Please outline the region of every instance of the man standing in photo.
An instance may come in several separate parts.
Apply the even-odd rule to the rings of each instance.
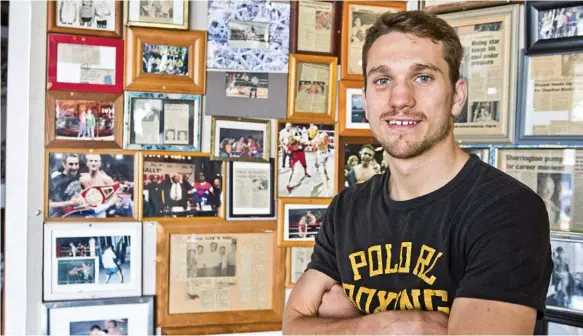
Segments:
[[[67,213],[84,204],[81,196],[80,195],[82,188],[79,179],[79,156],[76,154],[66,154],[62,162],[62,168],[52,173],[51,174],[49,184],[49,213],[50,217],[61,217]]]
[[[372,145],[368,144],[363,145],[359,153],[360,155],[360,163],[356,165],[348,172],[347,179],[348,185],[351,186],[358,183],[362,183],[368,181],[370,178],[379,173],[379,168],[377,163],[374,158],[374,149]]]

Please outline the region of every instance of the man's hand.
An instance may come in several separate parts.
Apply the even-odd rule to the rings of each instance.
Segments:
[[[335,283],[329,290],[324,293],[321,304],[318,309],[318,316],[325,318],[339,318],[343,319],[357,317],[361,315],[361,313],[347,297],[341,285]]]

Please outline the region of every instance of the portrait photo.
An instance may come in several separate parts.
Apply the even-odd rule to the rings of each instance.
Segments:
[[[557,308],[565,309],[574,312],[579,312],[583,311],[580,303],[583,298],[583,245],[579,239],[571,239],[551,238],[551,249],[553,264],[554,265],[547,295],[546,302],[548,309]]]
[[[583,36],[583,6],[574,6],[570,7],[558,8],[538,11],[538,38],[543,40],[561,38]]]
[[[115,101],[86,100],[62,99],[57,99],[55,103],[55,138],[59,140],[81,140],[104,141],[110,141],[114,140],[115,123]]]
[[[235,48],[247,48],[264,49],[269,47],[269,22],[262,22],[240,21],[232,20],[228,22],[228,45]]]
[[[120,20],[116,11],[116,1],[112,0],[81,0],[56,0],[56,26],[61,27],[109,31],[116,31],[116,20]]]
[[[74,336],[105,336],[114,335],[123,336],[128,335],[128,319],[112,319],[110,320],[80,321],[78,322],[70,322],[69,335]]]
[[[189,279],[220,278],[232,278],[225,280],[222,284],[235,285],[235,278],[237,274],[237,240],[227,237],[213,237],[217,239],[197,239],[189,242],[187,249],[187,276]],[[191,299],[194,299],[191,294]]]
[[[345,162],[343,163],[345,180],[344,187],[349,187],[356,184],[366,182],[372,177],[377,174],[384,174],[388,166],[388,155],[381,146],[369,144],[346,144],[344,151]]]
[[[327,209],[328,205],[308,204],[285,204],[284,209],[284,224],[283,241],[309,241],[314,240],[320,229],[321,224]]]
[[[572,217],[571,212],[573,193],[573,175],[568,173],[547,173],[539,172],[537,175],[537,183],[536,192],[543,200],[549,216],[549,222],[552,230],[562,230],[569,227]]]
[[[182,47],[153,44],[143,44],[142,59],[142,70],[144,73],[160,75],[173,75],[188,76],[188,48]]]
[[[213,117],[211,129],[211,159],[216,160],[243,161],[263,161],[267,162],[270,156],[271,123],[267,120],[260,120],[239,118],[223,117]]]
[[[247,98],[267,99],[269,91],[269,73],[237,72],[226,72],[225,76],[226,80],[226,97]]]

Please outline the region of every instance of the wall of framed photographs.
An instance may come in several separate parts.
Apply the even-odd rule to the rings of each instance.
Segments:
[[[270,331],[279,334],[285,298],[306,266],[328,204],[338,192],[387,170],[387,155],[372,136],[363,108],[360,56],[365,30],[382,12],[420,9],[436,12],[456,28],[466,54],[460,72],[469,84],[469,100],[455,123],[455,135],[464,149],[515,177],[540,194],[549,210],[555,268],[547,299],[549,315],[540,332],[552,334],[583,327],[582,294],[578,293],[583,226],[578,189],[583,157],[582,97],[583,7],[575,2],[473,1],[458,0],[422,1],[241,1],[104,1],[87,4],[61,0],[52,2],[11,3],[11,41],[9,77],[7,137],[14,139],[8,149],[7,222],[27,224],[7,227],[7,307],[6,334],[82,333],[94,327],[124,334],[157,329],[164,334],[213,334]],[[37,79],[44,72],[46,83]]]

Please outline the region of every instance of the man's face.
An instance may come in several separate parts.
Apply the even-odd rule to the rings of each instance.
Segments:
[[[199,255],[203,253],[203,247],[199,245],[197,248],[197,254],[199,254]]]
[[[224,255],[226,251],[226,248],[222,246],[219,250],[220,255]]]
[[[394,32],[382,36],[373,44],[368,53],[367,74],[367,88],[363,96],[364,108],[374,136],[392,157],[403,159],[415,157],[422,154],[447,137],[452,137],[453,117],[460,114],[466,96],[465,82],[460,80],[456,85],[457,93],[454,97],[450,81],[448,64],[443,57],[442,43],[437,44],[426,38],[419,38],[413,35]]]
[[[213,252],[217,250],[218,245],[215,243],[211,243],[211,252]]]
[[[87,166],[91,171],[99,170],[101,166],[101,160],[100,155],[87,155],[86,159],[87,161]]]
[[[204,182],[205,181],[205,177],[203,173],[199,173],[199,180],[200,182]]]
[[[555,184],[553,180],[549,177],[546,177],[543,181],[542,185],[543,184],[541,192],[541,198],[546,199],[551,199],[554,193],[555,188]]]
[[[77,158],[72,157],[68,157],[63,164],[65,171],[67,175],[75,175],[78,173],[79,169],[79,159]]]
[[[111,330],[114,329],[115,329],[114,323],[111,321],[110,320],[107,324],[107,329]]]
[[[373,158],[374,157],[374,153],[370,148],[364,147],[366,148],[362,148],[361,153],[361,161],[365,163],[369,163]]]

